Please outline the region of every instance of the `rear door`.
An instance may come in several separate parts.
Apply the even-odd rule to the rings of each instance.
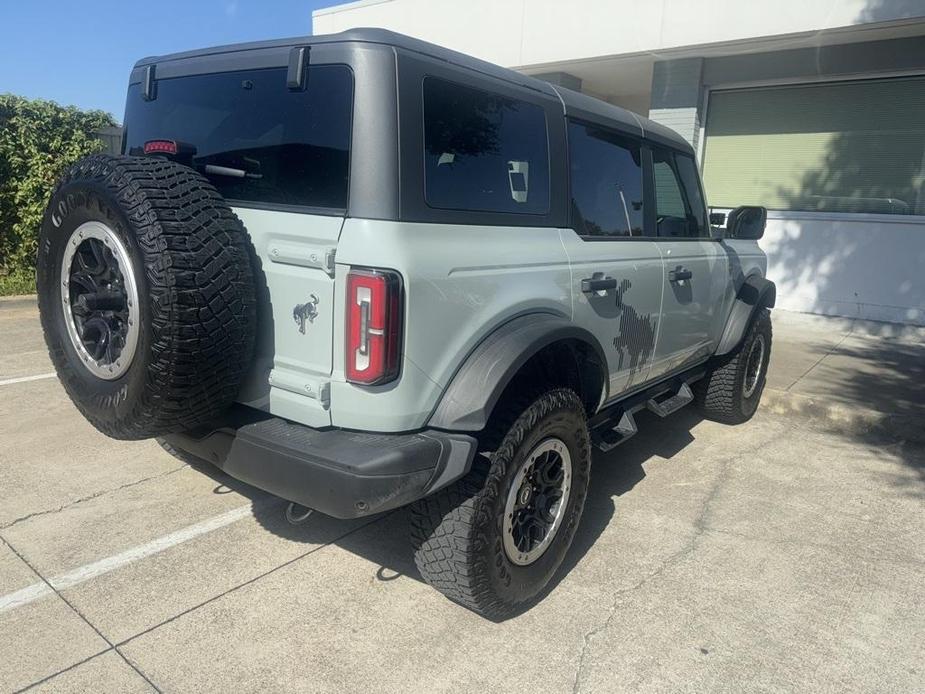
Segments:
[[[610,399],[645,382],[648,378],[659,329],[663,274],[661,257],[655,240],[643,238],[646,225],[643,149],[638,139],[591,123],[570,120],[568,127],[571,197],[570,228],[561,232],[562,241],[570,260],[574,322],[594,333],[604,350],[608,362]]]
[[[710,236],[706,210],[694,160],[692,156],[653,146],[651,150],[652,162],[652,181],[656,214],[656,241],[664,263],[662,317],[650,378],[655,378],[700,362],[712,354],[719,336],[721,320],[725,313],[729,283],[727,257],[722,245]]]
[[[226,199],[247,227],[254,250],[258,297],[258,338],[256,363],[239,399],[245,403],[316,427],[331,423],[327,402],[332,364],[334,316],[334,256],[347,206],[353,96],[353,72],[345,64],[306,64],[302,87],[287,83],[287,67],[239,70],[159,79],[154,98],[143,99],[140,85],[131,85],[126,110],[126,153],[141,153],[147,140],[172,140],[182,144],[183,162],[204,173]]]

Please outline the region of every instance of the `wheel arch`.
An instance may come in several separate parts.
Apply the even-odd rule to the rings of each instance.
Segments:
[[[551,385],[567,385],[577,390],[589,413],[593,413],[606,397],[607,375],[606,357],[600,344],[593,334],[562,317],[549,314],[529,314],[511,320],[487,336],[473,351],[454,375],[429,420],[428,426],[453,431],[481,431],[486,427],[496,407],[510,389],[519,387],[519,377],[544,380]]]
[[[724,355],[733,351],[741,342],[757,311],[762,308],[774,308],[776,301],[776,286],[774,282],[754,273],[746,278],[739,289],[726,323],[715,353],[717,355]]]

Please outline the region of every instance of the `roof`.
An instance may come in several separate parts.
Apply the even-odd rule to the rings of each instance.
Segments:
[[[622,124],[624,128],[644,137],[653,139],[691,153],[693,152],[691,145],[675,131],[661,124],[623,108],[609,103],[586,94],[559,86],[555,86],[567,114],[577,117],[585,116],[589,114],[608,121]]]
[[[545,81],[406,35],[380,28],[357,28],[334,34],[295,37],[263,41],[231,44],[144,58],[135,63],[135,68],[185,59],[255,50],[349,42],[372,43],[386,45],[412,52],[418,53],[531,89],[560,99],[567,114],[577,111],[581,111],[612,120],[634,130],[639,129],[644,136],[655,136],[683,149],[690,150],[690,144],[674,131],[649,119],[591,96],[560,87],[556,87]]]

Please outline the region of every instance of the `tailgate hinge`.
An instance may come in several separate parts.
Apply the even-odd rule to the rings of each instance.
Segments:
[[[326,410],[330,409],[331,391],[330,381],[323,381],[308,377],[286,369],[274,368],[267,378],[269,385],[314,399],[321,405],[322,409]]]
[[[327,273],[332,277],[335,275],[335,263],[336,249],[332,248],[325,251],[324,259],[325,269]]]
[[[268,248],[270,261],[275,263],[317,268],[322,270],[332,278],[335,274],[335,259],[336,247],[327,247],[309,246],[304,244],[287,241],[280,241],[272,240]]]

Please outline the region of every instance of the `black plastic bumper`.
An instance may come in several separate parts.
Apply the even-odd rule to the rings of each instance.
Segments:
[[[428,430],[410,434],[380,434],[333,429],[318,430],[276,418],[251,421],[237,417],[238,422],[214,429],[166,436],[166,440],[174,447],[215,464],[232,477],[278,496],[337,518],[356,518],[396,508],[425,496],[467,474],[476,451],[476,440],[471,436]]]

